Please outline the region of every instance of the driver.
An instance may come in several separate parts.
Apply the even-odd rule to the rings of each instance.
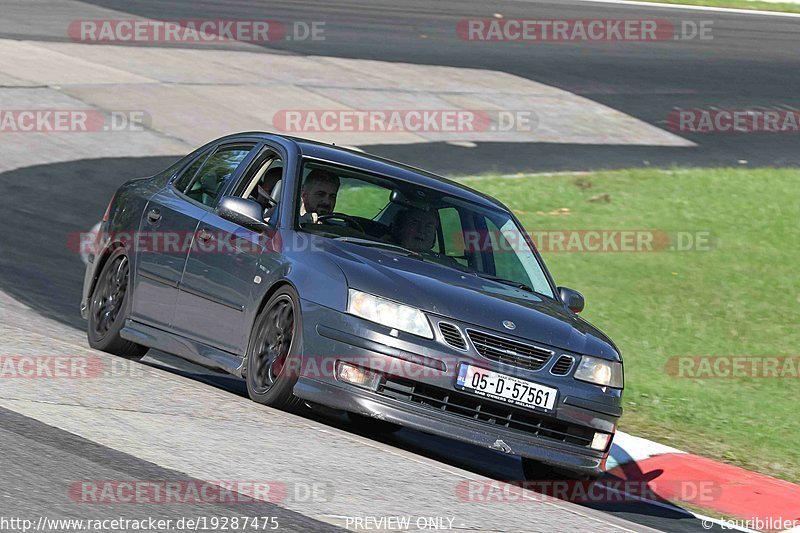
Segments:
[[[397,213],[392,223],[391,231],[393,240],[405,248],[416,252],[429,251],[434,244],[438,227],[438,218],[433,212],[415,208],[408,208]]]
[[[340,186],[340,180],[335,174],[321,169],[314,169],[307,176],[301,190],[300,224],[316,224],[320,215],[332,214],[335,206],[337,193]]]

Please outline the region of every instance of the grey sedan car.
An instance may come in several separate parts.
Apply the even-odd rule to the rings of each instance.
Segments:
[[[576,291],[556,286],[531,240],[511,211],[497,200],[437,175],[359,152],[297,138],[257,132],[227,136],[203,146],[158,175],[125,182],[112,197],[88,260],[81,306],[91,346],[125,357],[138,357],[152,347],[245,379],[251,399],[280,409],[319,404],[347,412],[353,422],[380,432],[406,427],[521,456],[526,477],[540,479],[557,471],[590,478],[602,474],[621,411],[623,372],[621,355],[610,339],[579,316],[584,300]]]

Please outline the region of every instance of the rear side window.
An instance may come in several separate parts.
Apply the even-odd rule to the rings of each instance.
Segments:
[[[183,172],[174,183],[174,187],[180,192],[185,193],[188,186],[202,164],[208,155],[208,151],[204,153],[195,159]]]
[[[183,192],[189,197],[210,207],[215,204],[221,192],[236,170],[252,149],[252,146],[239,146],[221,147],[204,162],[188,186]]]

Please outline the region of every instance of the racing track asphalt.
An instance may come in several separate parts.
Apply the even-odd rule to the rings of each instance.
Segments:
[[[81,232],[85,232],[99,221],[115,189],[129,179],[155,174],[176,161],[177,157],[98,159],[28,167],[0,174],[0,211],[4,225],[0,233],[0,287],[17,300],[33,308],[46,317],[82,329],[84,324],[78,311],[83,280],[83,271],[78,246]]]
[[[94,505],[83,502],[70,489],[77,480],[112,480],[125,483],[146,482],[150,480],[166,480],[196,484],[203,487],[202,482],[130,455],[106,447],[0,407],[0,447],[3,451],[3,482],[0,486],[1,516],[32,520],[36,525],[41,516],[51,520],[94,520],[123,519],[139,521],[148,518],[177,521],[182,518],[240,517],[257,518],[260,522],[265,517],[275,517],[280,530],[300,533],[345,531],[330,524],[323,523],[269,502],[244,502],[236,504],[204,503],[182,504],[178,507],[143,503],[117,505],[112,516],[103,505]],[[134,531],[142,528],[116,528],[114,531]],[[58,526],[42,530],[59,531]]]

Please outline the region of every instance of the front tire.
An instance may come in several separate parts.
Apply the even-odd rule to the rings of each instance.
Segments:
[[[271,297],[255,322],[248,347],[246,379],[248,394],[251,399],[260,404],[282,409],[294,409],[300,405],[300,400],[292,392],[299,374],[299,365],[302,355],[302,326],[298,294],[289,286],[280,289]]]
[[[120,248],[112,252],[102,269],[90,297],[87,334],[89,344],[92,348],[130,359],[139,359],[146,353],[147,348],[121,338],[120,333],[128,316],[130,307],[130,273],[129,260],[124,250]]]

